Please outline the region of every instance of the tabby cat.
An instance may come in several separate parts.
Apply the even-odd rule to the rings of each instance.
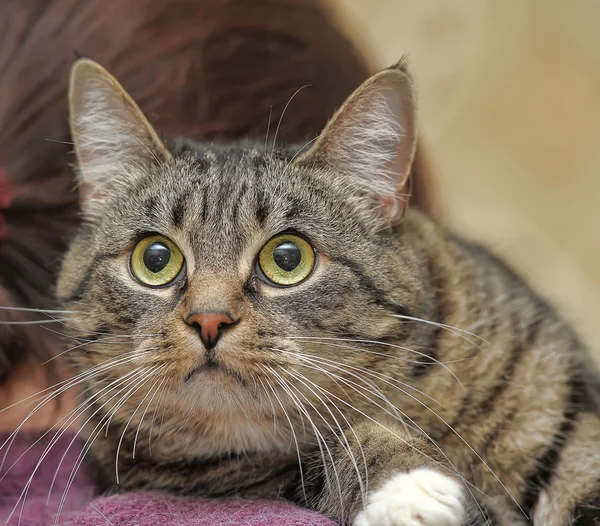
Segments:
[[[68,312],[73,336],[85,342],[68,353],[85,382],[85,432],[100,487],[107,491],[150,489],[197,495],[287,498],[355,526],[584,525],[600,523],[600,419],[595,396],[596,379],[584,348],[567,324],[499,260],[483,249],[461,239],[423,213],[408,207],[409,178],[416,142],[414,94],[404,62],[374,75],[349,98],[318,138],[301,147],[280,148],[264,144],[211,145],[182,140],[167,146],[116,80],[90,59],[79,59],[72,70],[70,90],[71,125],[80,176],[84,224],[64,261],[57,293]]]

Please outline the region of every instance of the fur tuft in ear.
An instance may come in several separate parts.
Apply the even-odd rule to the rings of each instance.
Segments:
[[[71,71],[69,91],[70,126],[76,154],[80,177],[82,207],[85,213],[92,216],[99,213],[102,200],[111,188],[128,183],[127,176],[131,169],[142,169],[150,163],[161,163],[170,157],[168,150],[139,108],[114,77],[98,64],[86,57],[76,61]]]
[[[398,223],[404,215],[410,194],[409,176],[416,148],[415,107],[412,85],[405,59],[395,65],[373,76],[357,89],[332,118],[312,148],[299,159],[298,163],[309,161],[330,168],[339,176],[349,176],[363,182],[363,186],[372,190],[378,198],[380,214],[386,223],[393,225]]]

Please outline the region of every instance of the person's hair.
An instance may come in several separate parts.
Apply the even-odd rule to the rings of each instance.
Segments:
[[[317,0],[86,0],[32,0],[0,3],[0,28],[3,36],[0,51],[0,307],[0,379],[6,377],[18,362],[32,355],[41,360],[49,359],[51,336],[61,332],[60,312],[31,312],[23,309],[54,309],[53,292],[56,269],[78,223],[78,197],[70,167],[72,150],[67,121],[67,77],[76,52],[89,56],[111,70],[167,138],[179,136],[219,141],[244,137],[265,139],[270,121],[268,140],[282,142],[298,142],[312,139],[347,96],[371,73],[372,67]],[[431,189],[426,172],[415,174],[412,197],[417,206],[432,208]],[[54,318],[57,323],[38,325],[27,321]],[[419,151],[415,166],[422,167],[423,159]]]

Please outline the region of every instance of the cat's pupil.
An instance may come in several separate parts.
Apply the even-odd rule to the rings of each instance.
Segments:
[[[274,249],[273,258],[276,264],[283,270],[288,272],[292,271],[300,264],[302,256],[301,250],[292,242],[283,242]]]
[[[145,251],[143,255],[143,262],[147,269],[154,273],[157,273],[163,270],[169,262],[171,257],[171,250],[164,244],[156,242],[149,246]]]

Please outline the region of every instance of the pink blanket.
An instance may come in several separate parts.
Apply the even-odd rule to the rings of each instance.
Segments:
[[[81,469],[74,478],[57,524],[64,526],[220,526],[335,526],[330,519],[286,502],[231,500],[230,501],[176,497],[164,494],[145,492],[133,493],[93,499],[93,488],[85,472]],[[35,443],[39,436],[24,433],[19,435],[10,448],[4,462],[0,483],[0,522],[12,525],[31,526],[49,526],[55,523],[56,513],[66,486],[81,449],[81,443],[75,442],[62,461],[62,457],[74,435],[61,437],[45,460],[40,464],[27,495],[8,518],[48,443],[46,439]],[[0,462],[7,448],[6,444],[0,453]],[[48,493],[56,474],[56,479],[48,500]],[[0,437],[2,445],[8,437]]]

